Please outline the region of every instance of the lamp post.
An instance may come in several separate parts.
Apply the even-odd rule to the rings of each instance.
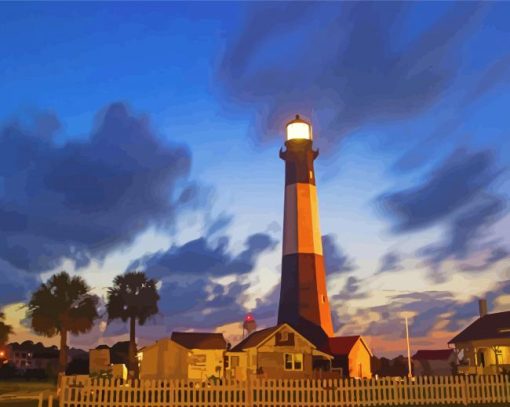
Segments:
[[[406,337],[407,349],[408,369],[408,377],[411,378],[412,378],[411,356],[410,347],[409,335],[408,324],[408,318],[406,315],[405,319]]]

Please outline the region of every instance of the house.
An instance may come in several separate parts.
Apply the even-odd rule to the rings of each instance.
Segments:
[[[89,350],[89,373],[92,374],[103,372],[109,370],[111,364],[110,359],[110,348],[106,345],[100,345],[93,349]]]
[[[372,378],[371,363],[372,354],[364,339],[358,335],[356,336],[345,336],[328,338],[328,345],[326,351],[335,357],[332,362],[332,370],[339,370],[344,377],[357,378]]]
[[[321,350],[312,342],[288,324],[284,323],[273,327],[253,332],[238,344],[226,353],[225,377],[242,380],[255,375],[270,378],[309,378],[320,370],[329,370],[333,356]]]
[[[222,334],[218,333],[173,332],[170,338],[161,339],[139,352],[140,366],[140,379],[182,379],[203,380],[213,377],[221,378],[224,374],[223,362],[227,344]]]
[[[128,365],[129,355],[129,341],[122,341],[117,343],[110,347],[104,344],[96,347],[97,348],[89,350],[89,374],[95,374],[105,372],[111,372],[112,376],[126,379],[126,366]]]
[[[413,366],[413,371],[415,376],[442,376],[454,374],[455,372],[457,361],[457,356],[454,349],[442,349],[438,350],[418,350],[412,358]]]
[[[57,371],[59,362],[59,351],[56,346],[46,347],[40,342],[34,344],[32,341],[25,341],[20,344],[16,342],[8,344],[7,347],[6,358],[10,364],[21,370],[42,369],[49,373]]]
[[[458,368],[459,373],[470,374],[495,374],[504,371],[510,371],[510,311],[494,313],[491,314],[487,312],[487,301],[483,299],[479,301],[479,318],[477,319],[447,343],[453,345],[461,358],[461,362]]]

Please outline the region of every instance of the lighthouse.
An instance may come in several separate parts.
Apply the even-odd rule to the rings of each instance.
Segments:
[[[319,152],[313,149],[313,134],[311,124],[296,115],[295,119],[289,122],[286,127],[285,149],[280,149],[280,158],[285,161],[284,229],[283,236],[281,290],[278,313],[278,323],[288,323],[296,328],[308,329],[319,328],[329,337],[334,336],[329,302],[327,294],[325,270],[319,221],[318,202],[314,164]]]

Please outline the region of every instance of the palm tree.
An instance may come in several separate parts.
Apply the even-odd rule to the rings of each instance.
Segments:
[[[130,334],[128,370],[131,378],[138,377],[138,367],[136,355],[136,322],[142,325],[146,322],[149,317],[158,313],[158,307],[157,303],[160,298],[156,286],[157,282],[153,279],[149,279],[143,272],[129,272],[124,274],[116,276],[113,281],[113,286],[108,289],[106,306],[108,315],[108,320],[120,319],[124,322],[129,320]]]
[[[5,314],[2,312],[0,312],[0,346],[1,346],[5,345],[8,341],[9,335],[13,333],[12,326],[10,325],[5,324]]]
[[[76,335],[90,331],[98,315],[97,311],[98,297],[90,294],[90,288],[82,278],[77,276],[72,277],[66,272],[62,272],[51,277],[47,282],[42,284],[33,294],[27,306],[28,308],[27,315],[30,319],[32,329],[38,334],[48,337],[60,335],[59,372],[64,374],[67,362],[67,338],[69,333]]]

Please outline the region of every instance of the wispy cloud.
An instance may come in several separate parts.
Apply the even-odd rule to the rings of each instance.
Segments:
[[[254,126],[256,134],[271,137],[278,133],[280,124],[297,111],[321,118],[317,123],[323,143],[337,141],[354,130],[370,123],[414,117],[438,102],[458,73],[461,62],[459,47],[480,23],[485,6],[473,3],[468,5],[452,5],[405,46],[397,45],[399,38],[406,35],[406,29],[403,25],[404,16],[418,6],[400,3],[387,4],[383,7],[376,3],[336,3],[258,4],[251,6],[241,31],[227,47],[219,65],[217,74],[221,85],[220,90],[225,99],[258,112]]]

